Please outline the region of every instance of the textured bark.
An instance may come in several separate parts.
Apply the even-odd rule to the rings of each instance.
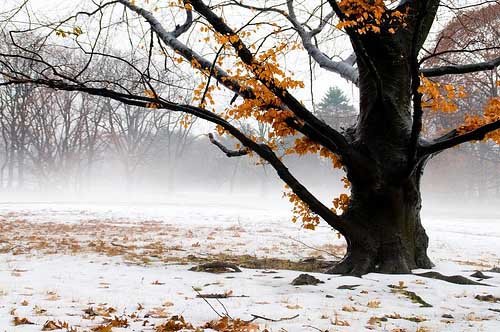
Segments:
[[[344,218],[350,226],[346,237],[348,245],[347,256],[336,266],[327,272],[332,273],[362,275],[370,272],[393,273],[409,273],[416,268],[431,268],[432,264],[427,255],[428,238],[420,220],[421,199],[419,182],[424,163],[415,166],[412,155],[411,69],[410,46],[404,38],[380,35],[372,36],[360,41],[367,58],[358,60],[360,75],[360,114],[357,125],[349,131],[351,143],[364,160],[364,172],[361,174],[351,167],[346,167],[348,177],[352,185],[350,207]]]
[[[336,266],[327,272],[344,274],[361,275],[371,272],[392,273],[410,273],[413,268],[431,268],[432,264],[427,255],[428,238],[421,223],[420,216],[421,202],[417,175],[413,175],[404,183],[390,184],[384,188],[363,187],[353,186],[350,207],[344,218],[357,230],[347,236],[348,248],[346,257]]]

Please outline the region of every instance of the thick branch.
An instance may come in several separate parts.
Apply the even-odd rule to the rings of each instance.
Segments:
[[[453,65],[430,68],[426,68],[421,70],[422,74],[427,77],[434,77],[452,74],[462,74],[476,72],[481,71],[492,70],[499,66],[500,66],[500,57],[487,61],[473,64],[457,65]]]
[[[192,26],[193,20],[192,10],[186,9],[186,21],[181,25],[176,26],[175,30],[171,32],[172,35],[177,38],[178,37],[189,30],[189,28]]]
[[[435,140],[429,144],[424,144],[420,146],[419,150],[419,154],[420,158],[433,154],[435,154],[458,145],[466,142],[483,140],[487,134],[493,131],[500,129],[500,119],[491,123],[482,126],[476,129],[471,131],[464,134],[460,134],[457,129],[455,129]]]

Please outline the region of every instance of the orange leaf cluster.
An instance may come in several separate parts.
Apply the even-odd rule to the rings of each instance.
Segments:
[[[238,34],[222,35],[204,27],[201,32],[211,32],[215,36],[215,40],[224,50],[217,59],[217,64],[221,66],[227,57],[231,58],[231,68],[227,69],[228,77],[222,77],[221,81],[233,80],[239,82],[242,89],[251,89],[256,98],[245,99],[240,103],[225,110],[223,118],[237,120],[255,120],[260,123],[269,125],[270,129],[267,134],[266,143],[271,147],[276,147],[278,138],[294,135],[296,131],[286,125],[285,120],[294,114],[284,108],[279,97],[269,90],[262,81],[266,82],[284,90],[303,88],[304,82],[291,78],[285,71],[280,68],[278,57],[288,50],[296,49],[296,43],[280,43],[256,55],[256,62],[249,65],[245,63],[236,55],[232,45],[241,41],[240,39],[253,33],[244,30]],[[207,87],[205,82],[201,82],[194,92],[194,100],[200,100],[205,93],[205,99],[199,107],[206,107],[207,103],[214,105],[213,91],[219,87],[214,84]],[[207,77],[211,76],[209,71],[200,69],[198,64],[194,61],[191,65]],[[219,134],[224,134],[223,128],[217,128]]]
[[[292,220],[295,223],[300,220],[302,223],[304,228],[307,229],[314,230],[319,223],[320,219],[318,215],[313,212],[306,203],[301,200],[296,194],[291,191],[285,191],[284,196],[288,198],[293,205],[292,212],[293,213]],[[289,189],[287,185],[285,189]]]
[[[466,116],[465,120],[463,125],[459,127],[458,132],[462,134],[469,132],[489,123],[500,121],[500,97],[496,97],[489,100],[485,108],[483,116]],[[483,140],[490,140],[500,145],[500,130],[496,130],[487,134]]]
[[[180,119],[180,124],[183,128],[187,129],[192,125],[193,121],[193,116],[189,114],[185,114],[187,115],[183,115]]]
[[[331,210],[337,213],[338,210],[341,210],[343,214],[344,213],[347,212],[349,203],[350,201],[350,197],[346,194],[341,194],[339,197],[334,199],[333,202],[334,207]]]
[[[241,104],[226,111],[226,116],[237,120],[244,119],[254,119],[261,123],[269,124],[272,129],[268,134],[268,139],[275,139],[279,137],[284,137],[295,134],[295,131],[286,124],[285,120],[293,115],[293,113],[287,110],[280,109],[281,100],[264,86],[255,80],[249,79],[247,82],[247,86],[251,86],[257,98],[244,100]]]
[[[383,26],[388,26],[387,31],[392,34],[395,33],[395,26],[405,26],[403,21],[406,16],[406,14],[399,11],[390,11],[386,9],[386,1],[382,0],[364,1],[366,0],[341,0],[339,4],[340,8],[347,18],[341,21],[337,24],[337,28],[341,29],[348,28],[352,28],[360,34],[365,34],[369,32],[380,33],[381,29],[382,23],[389,23]]]
[[[216,104],[212,95],[213,91],[217,88],[215,85],[211,85],[207,87],[205,82],[202,82],[194,89],[193,94],[193,102],[195,101],[199,101],[203,98],[203,94],[205,94],[204,96],[205,100],[200,104],[200,107],[204,108],[207,106],[207,102],[212,105]]]
[[[344,184],[344,188],[346,188],[346,189],[351,187],[351,184],[347,177],[343,177],[341,180]]]
[[[294,146],[286,150],[286,154],[293,154],[304,155],[310,153],[314,154],[319,153],[320,156],[324,158],[331,159],[333,167],[338,169],[342,168],[342,164],[340,158],[335,154],[323,146],[315,142],[307,137],[303,137],[295,140]]]
[[[156,93],[154,91],[150,90],[145,90],[144,92],[145,96],[149,98],[156,99],[157,97]],[[146,107],[148,108],[152,108],[154,109],[159,108],[160,105],[158,103],[150,102],[151,103],[147,103]]]
[[[421,79],[421,84],[418,90],[423,96],[422,107],[436,112],[438,111],[450,113],[457,111],[458,107],[455,101],[458,98],[463,98],[467,96],[462,86],[457,88],[450,84],[440,84],[422,76]]]

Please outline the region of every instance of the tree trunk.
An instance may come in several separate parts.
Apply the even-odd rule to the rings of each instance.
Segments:
[[[327,272],[332,273],[362,275],[370,272],[391,273],[410,273],[413,268],[431,268],[432,264],[427,255],[428,238],[420,220],[420,213],[421,201],[419,187],[419,175],[414,175],[403,183],[388,184],[385,188],[376,188],[369,186],[353,186],[351,194],[351,202],[348,211],[345,215],[346,220],[354,226],[355,231],[346,238],[348,245],[346,257],[336,266]]]
[[[335,267],[331,269],[330,273],[361,275],[371,272],[392,273],[409,273],[416,268],[431,268],[432,264],[427,255],[428,238],[420,220],[421,197],[420,192],[420,178],[425,164],[415,165],[412,152],[411,71],[409,56],[410,51],[401,39],[383,36],[371,37],[361,41],[368,58],[358,57],[360,98],[360,114],[356,126],[347,131],[352,144],[363,160],[355,165],[346,165],[347,175],[352,185],[349,209],[343,216],[350,226],[345,236],[348,245],[346,257]]]

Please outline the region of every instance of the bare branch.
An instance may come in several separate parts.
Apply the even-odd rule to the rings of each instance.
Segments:
[[[422,144],[419,149],[419,153],[420,159],[429,155],[435,154],[466,142],[483,140],[487,134],[496,130],[500,129],[500,120],[498,120],[482,126],[476,129],[471,131],[464,134],[460,134],[458,130],[455,129],[435,140],[429,144]]]
[[[317,62],[320,67],[332,72],[338,73],[339,75],[347,80],[352,82],[357,85],[358,84],[359,76],[358,70],[346,61],[333,61],[320,50],[317,46],[313,44],[312,39],[313,37],[322,31],[326,24],[336,14],[333,12],[327,14],[322,20],[319,26],[313,30],[307,31],[302,24],[298,20],[293,5],[293,0],[287,0],[287,4],[289,15],[284,15],[292,24],[301,38],[304,47],[312,58]]]
[[[234,92],[246,98],[254,98],[253,92],[248,88],[241,85],[238,81],[233,79],[230,75],[217,65],[212,67],[212,62],[207,59],[196,52],[177,39],[177,37],[184,28],[180,27],[172,32],[168,32],[152,13],[144,9],[133,4],[127,0],[115,0],[144,18],[150,25],[160,39],[166,44],[189,62],[197,61],[203,70],[212,72],[216,80],[221,84],[225,86]],[[187,27],[187,24],[182,25]]]
[[[299,315],[299,314],[289,317],[285,317],[277,319],[273,319],[258,315],[254,314],[251,314],[252,317],[254,317],[250,320],[245,322],[249,323],[254,321],[258,319],[261,319],[267,321],[275,322],[279,322],[288,320],[292,320],[300,316]]]
[[[453,65],[430,68],[426,68],[421,70],[422,74],[427,77],[434,77],[447,75],[454,74],[462,74],[482,71],[491,70],[495,69],[496,67],[500,66],[500,57],[487,61],[473,64],[457,65]]]
[[[177,38],[178,37],[189,30],[189,29],[192,25],[193,21],[193,17],[192,12],[191,10],[186,8],[186,20],[182,25],[178,26],[176,26],[175,30],[171,32],[172,35]]]
[[[221,151],[225,153],[227,157],[237,157],[241,156],[248,155],[250,151],[249,149],[245,147],[238,150],[231,150],[226,147],[221,143],[217,141],[212,133],[209,133],[208,136],[211,143],[218,147]]]

